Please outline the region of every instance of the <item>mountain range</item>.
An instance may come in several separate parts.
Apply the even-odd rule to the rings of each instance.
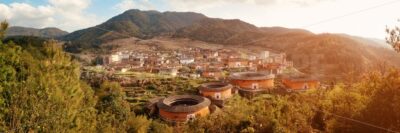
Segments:
[[[74,44],[85,45],[100,45],[105,42],[112,40],[130,37],[136,37],[144,39],[152,38],[152,37],[164,34],[172,33],[179,29],[192,24],[197,21],[198,21],[207,17],[199,13],[185,12],[165,12],[161,13],[157,11],[142,11],[134,9],[135,10],[129,10],[120,15],[114,17],[110,19],[106,22],[101,24],[94,27],[76,31],[68,35],[64,36],[64,40],[72,41]]]
[[[68,34],[68,32],[61,30],[57,28],[52,27],[40,29],[26,27],[14,26],[7,29],[6,36],[31,36],[47,38],[56,38],[61,37]]]
[[[171,12],[143,11],[132,9],[114,17],[99,25],[85,29],[79,30],[59,38],[70,43],[66,44],[66,51],[79,54],[83,52],[90,53],[108,52],[117,49],[134,49],[144,45],[137,44],[154,45],[158,45],[179,47],[189,45],[194,47],[206,45],[210,47],[216,46],[226,48],[244,51],[254,54],[264,50],[286,53],[289,59],[294,61],[295,67],[306,73],[319,77],[327,79],[340,80],[344,80],[351,74],[359,74],[384,64],[391,66],[400,66],[400,55],[395,52],[385,45],[383,41],[341,34],[315,34],[306,30],[300,29],[290,29],[282,27],[258,27],[238,19],[228,19],[210,18],[202,14],[191,12]]]

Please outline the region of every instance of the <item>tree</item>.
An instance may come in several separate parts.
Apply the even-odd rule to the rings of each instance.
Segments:
[[[168,125],[158,121],[154,120],[153,120],[150,126],[150,128],[149,132],[154,133],[172,133],[174,132],[172,127],[168,126]]]
[[[130,133],[147,133],[152,122],[153,121],[149,120],[144,116],[132,116],[134,117],[130,117],[127,122],[127,131]]]
[[[104,82],[100,87],[93,89],[84,82],[80,80],[80,65],[62,50],[61,46],[55,41],[50,40],[45,42],[38,38],[30,38],[22,37],[5,40],[7,45],[0,45],[0,132],[141,132],[172,132],[172,128],[164,124],[153,121],[144,116],[136,116],[131,109],[129,104],[125,99],[125,93],[122,87],[117,83]],[[2,22],[0,29],[0,44],[2,44],[3,36],[7,27],[7,22]]]
[[[360,111],[360,116],[356,119],[360,119],[361,121],[369,123],[376,126],[382,127],[389,130],[396,131],[400,131],[400,116],[398,113],[400,110],[400,104],[397,102],[400,98],[400,71],[396,70],[392,70],[389,74],[379,76],[378,78],[371,78],[365,81],[372,83],[368,86],[365,86],[373,90],[374,90],[373,95],[371,95],[369,101],[366,105],[365,109]],[[369,126],[360,125],[356,128],[355,132],[384,132],[384,130]]]
[[[124,98],[125,97],[125,93],[122,89],[122,87],[117,83],[111,82],[104,82],[99,88],[95,90],[95,93],[98,98],[98,102],[96,106],[96,108],[98,112],[98,117],[97,121],[98,121],[97,131],[100,132],[125,132],[126,122],[133,114],[131,114],[131,112],[129,104]]]
[[[322,116],[323,121],[324,129],[329,132],[354,132],[353,128],[357,123],[340,118],[334,115],[337,115],[348,118],[354,118],[359,115],[359,112],[365,107],[366,103],[366,96],[359,92],[357,88],[353,88],[349,87],[347,88],[343,85],[336,85],[332,90],[328,91],[324,94],[323,98],[319,99],[320,103],[316,103],[319,105],[319,110]]]
[[[400,52],[400,27],[396,26],[394,28],[390,28],[388,27],[387,26],[386,31],[388,35],[386,38],[387,43],[391,45],[397,52]]]
[[[312,132],[311,124],[311,120],[313,113],[306,103],[302,102],[299,96],[289,97],[273,96],[268,99],[263,98],[250,100],[236,96],[229,101],[229,102],[223,110],[204,118],[200,118],[193,122],[188,124],[186,130],[192,132],[214,132],[218,133],[227,132],[298,132]]]
[[[1,45],[1,40],[3,40],[7,29],[8,28],[8,24],[7,21],[4,21],[0,23],[0,43]]]
[[[326,126],[321,129],[330,132],[384,132],[386,131],[376,127],[380,127],[394,131],[399,131],[400,124],[398,121],[400,118],[397,112],[400,111],[400,107],[398,103],[394,102],[399,98],[400,91],[399,87],[400,81],[398,77],[400,77],[400,72],[397,70],[392,70],[389,72],[382,73],[376,72],[367,73],[359,82],[348,85],[337,85],[332,90],[328,90],[322,94],[322,98],[319,98],[317,104],[319,108],[315,111],[321,112],[319,122]]]
[[[70,56],[63,52],[59,45],[54,41],[49,41],[39,48],[42,52],[39,57],[35,52],[35,56],[25,49],[15,44],[11,43],[0,46],[0,88],[2,88],[0,92],[0,117],[5,131],[16,132],[26,132],[30,131],[41,132],[66,132],[89,131],[94,131],[95,123],[93,120],[96,116],[94,106],[95,101],[92,89],[80,80],[79,64],[71,60]]]

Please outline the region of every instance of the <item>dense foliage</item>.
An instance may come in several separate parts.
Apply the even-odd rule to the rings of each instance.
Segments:
[[[243,98],[237,96],[231,100],[223,111],[201,119],[187,125],[187,131],[204,132],[279,132],[311,132],[315,131],[330,132],[377,132],[400,131],[400,118],[397,112],[400,111],[400,107],[397,101],[400,95],[400,71],[394,70],[384,75],[377,73],[372,73],[365,77],[359,82],[349,85],[337,85],[332,88],[324,90],[311,90],[303,93],[293,94],[282,96],[278,95],[265,98],[254,98],[250,100]]]
[[[80,68],[79,63],[73,61],[67,53],[63,52],[61,46],[54,41],[48,41],[44,43],[40,41],[31,41],[27,42],[16,40],[21,44],[17,44],[12,41],[8,41],[4,44],[0,40],[0,132],[105,132],[146,132],[147,130],[162,131],[171,131],[173,129],[158,121],[153,121],[144,116],[136,116],[130,109],[129,105],[124,99],[125,95],[118,83],[103,83],[98,89],[93,89],[85,83],[80,80]],[[2,36],[7,26],[5,22],[0,32]]]
[[[94,114],[93,101],[94,97],[91,88],[83,83],[79,79],[79,64],[76,62],[72,62],[69,56],[61,50],[55,42],[52,41],[44,43],[40,49],[31,48],[24,48],[11,42],[0,45],[0,69],[1,75],[0,79],[1,97],[0,113],[6,130],[14,130],[18,132],[25,131],[42,131],[46,132],[53,131],[61,132],[70,131],[77,131],[85,129],[90,130],[94,123],[89,122],[96,116],[85,114]]]

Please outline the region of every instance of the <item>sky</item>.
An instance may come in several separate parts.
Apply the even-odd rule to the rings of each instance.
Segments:
[[[21,26],[37,28],[52,27],[56,27],[70,32],[100,24],[112,17],[122,13],[127,10],[132,9],[166,11],[189,11],[201,13],[209,17],[229,19],[239,19],[260,27],[269,27],[278,26],[290,28],[297,28],[306,29],[316,33],[344,33],[358,36],[384,39],[386,35],[385,30],[386,26],[392,27],[400,24],[397,19],[400,19],[400,0],[0,0],[0,20],[6,20],[15,26]]]

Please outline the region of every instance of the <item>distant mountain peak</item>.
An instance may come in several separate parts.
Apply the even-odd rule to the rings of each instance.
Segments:
[[[13,26],[8,29],[7,28],[6,36],[31,36],[49,38],[55,38],[63,36],[69,33],[67,32],[54,27],[48,27],[41,29],[32,28],[19,26]]]
[[[86,46],[87,45],[98,45],[112,40],[126,38],[130,36],[145,39],[164,34],[172,34],[179,29],[185,27],[194,23],[207,17],[202,14],[191,12],[169,12],[147,11],[143,11],[136,9],[132,9],[126,11],[123,13],[112,18],[105,22],[95,27],[99,27],[94,29],[93,27],[77,31],[74,32],[65,36],[64,40],[70,41],[76,43],[80,43],[84,42]],[[101,30],[99,28],[105,29],[107,30]]]

